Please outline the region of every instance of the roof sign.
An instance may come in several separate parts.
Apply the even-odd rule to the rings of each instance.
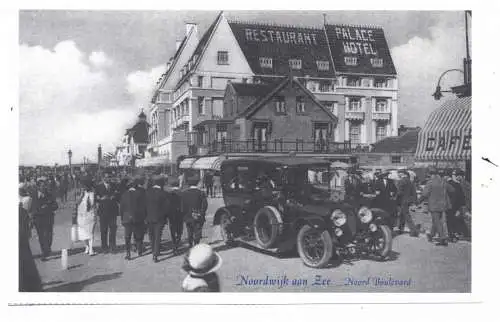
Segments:
[[[299,45],[308,46],[312,45],[316,46],[318,45],[316,33],[312,32],[310,33],[295,31],[270,30],[266,29],[255,29],[245,28],[245,35],[246,41],[251,42],[263,42],[278,43]]]

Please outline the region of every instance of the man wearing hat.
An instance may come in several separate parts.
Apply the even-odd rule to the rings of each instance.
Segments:
[[[131,258],[131,238],[133,233],[135,242],[139,257],[142,256],[143,248],[143,239],[146,215],[146,206],[144,190],[139,186],[143,184],[142,178],[136,177],[131,183],[126,191],[122,195],[120,203],[120,213],[123,225],[125,229],[125,237],[126,255],[125,259],[130,260]]]
[[[419,235],[418,227],[414,224],[410,211],[410,206],[413,206],[415,203],[417,198],[416,189],[414,185],[410,180],[409,173],[401,169],[399,172],[400,177],[399,186],[399,190],[398,194],[401,208],[400,213],[399,232],[404,233],[405,223],[407,223],[410,230],[410,236],[414,237],[418,237]]]
[[[108,252],[110,247],[113,253],[116,249],[116,235],[117,227],[116,222],[119,210],[119,193],[117,187],[112,184],[109,173],[104,173],[101,183],[96,188],[96,194],[98,205],[97,213],[99,217],[101,236],[101,246],[103,252]]]
[[[146,221],[148,228],[152,249],[153,262],[158,262],[158,258],[160,251],[161,237],[162,231],[166,221],[167,213],[169,206],[166,192],[163,190],[164,180],[161,176],[154,176],[150,181],[152,185],[146,192],[146,208],[147,212]]]
[[[166,192],[168,201],[168,219],[170,231],[171,236],[173,245],[173,252],[176,253],[180,245],[181,240],[183,232],[183,226],[184,222],[183,218],[182,205],[181,192],[178,187],[176,182],[169,182],[170,189]]]
[[[188,233],[189,248],[197,244],[200,242],[202,235],[202,230],[205,219],[205,214],[208,206],[206,194],[197,187],[198,179],[195,177],[190,177],[186,181],[189,187],[181,193],[183,215]]]
[[[50,192],[44,177],[40,177],[37,182],[37,188],[32,201],[33,218],[35,227],[36,228],[42,253],[42,259],[44,262],[49,255],[50,256],[53,237],[54,215],[54,211],[58,209],[58,204],[54,197]]]
[[[465,224],[463,216],[463,209],[466,205],[466,199],[465,194],[459,179],[464,173],[460,170],[455,170],[457,169],[451,171],[451,176],[447,183],[453,188],[451,193],[449,194],[451,207],[447,213],[447,220],[449,236],[451,241],[456,241],[459,235],[463,235],[465,237],[469,237],[468,230]]]
[[[216,272],[222,265],[222,259],[219,254],[214,251],[208,244],[199,244],[190,249],[184,260],[183,269],[188,272],[188,274],[182,283],[182,291],[187,292],[220,292],[220,288],[219,279]]]
[[[376,180],[374,187],[375,194],[376,196],[373,202],[372,207],[382,209],[386,211],[390,216],[392,223],[390,228],[392,229],[395,224],[395,199],[397,195],[397,188],[393,180],[388,177],[388,173],[381,173]]]
[[[443,171],[439,171],[435,169],[430,170],[431,177],[424,189],[418,203],[422,202],[424,200],[428,200],[428,209],[431,214],[432,220],[432,226],[430,234],[426,235],[430,243],[437,232],[438,238],[438,246],[448,246],[448,236],[446,224],[446,213],[451,207],[450,201],[448,195],[452,190],[451,186],[444,181],[442,177],[444,173]]]

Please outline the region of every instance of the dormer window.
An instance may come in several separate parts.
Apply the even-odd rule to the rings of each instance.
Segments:
[[[263,68],[272,68],[273,59],[268,57],[261,57],[259,58],[260,66]]]
[[[379,68],[383,67],[383,59],[381,58],[371,58],[370,60],[372,67]]]
[[[350,66],[357,66],[358,64],[358,58],[353,56],[347,56],[349,57],[344,57],[345,65]]]
[[[278,114],[286,114],[286,110],[285,101],[284,97],[280,96],[279,96],[275,98],[275,112]]]
[[[218,51],[217,54],[217,61],[218,65],[229,65],[229,62],[228,51]]]
[[[302,67],[302,60],[300,59],[289,59],[289,65],[292,69],[296,70],[300,70]]]
[[[316,61],[317,67],[319,71],[329,71],[329,61]]]

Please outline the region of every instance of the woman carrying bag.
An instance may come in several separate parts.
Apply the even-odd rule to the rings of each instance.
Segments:
[[[84,191],[79,201],[76,206],[76,211],[73,215],[73,224],[71,234],[72,242],[82,241],[86,244],[85,253],[91,256],[95,255],[93,248],[95,224],[96,224],[96,201],[92,183],[89,179],[88,181],[83,182],[84,187]]]

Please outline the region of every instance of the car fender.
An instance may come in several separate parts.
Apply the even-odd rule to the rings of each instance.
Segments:
[[[390,214],[386,211],[380,208],[371,208],[370,210],[372,211],[373,217],[373,221],[377,224],[387,224],[390,219]]]
[[[232,215],[237,216],[235,217],[240,218],[241,216],[241,209],[237,206],[225,206],[220,208],[219,208],[214,215],[213,221],[213,225],[219,225],[220,223],[220,219],[222,214],[227,211]]]
[[[329,228],[327,224],[325,219],[323,217],[314,215],[308,215],[310,216],[301,217],[294,222],[294,227],[295,231],[298,231],[302,226],[306,224],[309,225],[314,228],[322,230],[329,230]]]

